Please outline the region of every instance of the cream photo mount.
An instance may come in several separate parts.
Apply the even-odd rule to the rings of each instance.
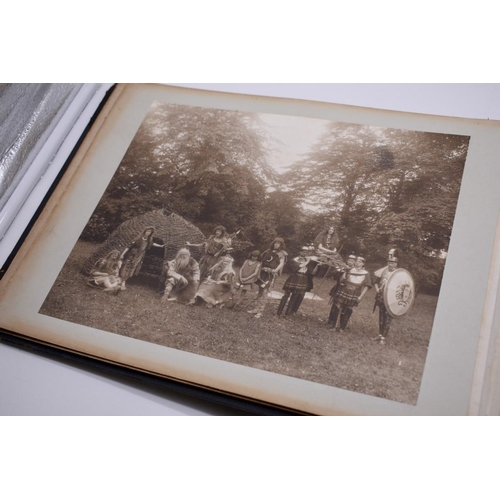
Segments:
[[[488,299],[496,302],[496,288],[488,284],[495,265],[494,253],[499,209],[500,172],[497,166],[500,155],[500,122],[467,120],[384,111],[321,103],[200,91],[157,85],[118,85],[113,92],[32,230],[0,283],[0,328],[39,342],[118,365],[231,395],[308,414],[329,415],[443,415],[498,414],[497,402],[489,403],[484,400],[494,394],[490,385],[498,382],[494,331],[485,331],[483,316]],[[417,404],[410,405],[194,354],[123,336],[40,314],[39,310],[107,187],[152,104],[157,101],[191,106],[304,117],[400,129],[469,136],[470,142],[447,261]],[[485,323],[493,328],[499,323],[491,319]]]

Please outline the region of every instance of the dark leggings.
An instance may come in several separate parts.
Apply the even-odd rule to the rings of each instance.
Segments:
[[[305,293],[296,293],[286,292],[282,298],[278,307],[277,315],[280,316],[282,313],[289,298],[290,298],[287,308],[285,312],[285,315],[295,314],[298,310],[301,304],[304,297]]]
[[[383,337],[387,337],[388,332],[392,321],[392,317],[389,314],[385,306],[386,305],[380,304],[379,307],[379,334]]]
[[[345,330],[352,314],[352,307],[342,306],[341,310],[338,305],[334,303],[332,306],[329,317],[328,324],[331,324],[335,328],[340,315],[340,330]]]

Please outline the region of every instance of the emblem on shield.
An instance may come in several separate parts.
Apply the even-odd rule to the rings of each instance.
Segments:
[[[394,318],[398,318],[407,314],[412,308],[415,298],[415,287],[413,279],[410,273],[406,269],[400,268],[395,270],[389,278],[384,288],[384,303],[389,314]]]

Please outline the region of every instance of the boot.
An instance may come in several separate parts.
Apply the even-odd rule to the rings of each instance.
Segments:
[[[166,283],[165,288],[162,295],[162,301],[167,301],[169,297],[169,295],[173,287],[174,286],[170,283]]]

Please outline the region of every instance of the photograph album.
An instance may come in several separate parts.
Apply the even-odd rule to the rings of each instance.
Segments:
[[[212,92],[151,84],[116,84],[0,282],[0,329],[6,334],[106,363],[267,407],[304,415],[498,415],[500,411],[500,334],[498,290],[500,278],[500,122],[450,118],[303,101]]]

